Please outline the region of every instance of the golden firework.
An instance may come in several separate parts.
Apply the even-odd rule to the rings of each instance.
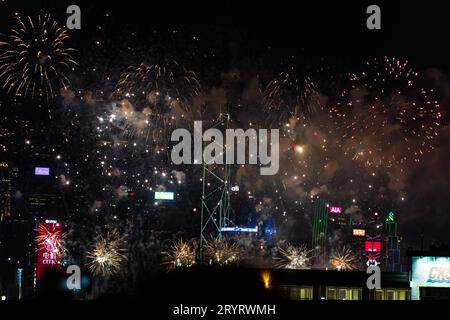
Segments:
[[[163,260],[164,260],[163,264],[164,264],[170,269],[181,267],[189,267],[193,266],[196,262],[195,258],[196,254],[196,248],[195,244],[191,244],[180,240],[172,245],[169,251],[163,252],[162,253],[164,257]]]
[[[131,127],[133,132],[140,136],[147,137],[152,135],[153,140],[164,139],[168,128],[173,126],[181,121],[191,117],[192,111],[192,100],[199,95],[201,87],[194,72],[185,68],[175,61],[171,61],[163,64],[148,64],[144,63],[129,66],[121,75],[113,95],[124,102],[133,106],[133,113],[119,114],[117,119],[123,119],[127,127]]]
[[[295,246],[288,243],[287,249],[279,248],[279,252],[281,253],[281,258],[277,258],[277,266],[281,268],[290,269],[310,269],[310,262],[312,250],[307,249],[306,245]]]
[[[34,20],[30,17],[23,19],[19,16],[16,17],[17,27],[13,28],[4,41],[0,41],[0,78],[3,82],[3,88],[9,94],[17,96],[45,97],[47,101],[57,95],[60,89],[67,89],[70,83],[65,73],[78,64],[73,56],[76,50],[67,46],[69,37],[66,28],[51,19],[49,14],[37,16]]]
[[[338,270],[349,271],[354,270],[357,268],[356,263],[357,263],[357,259],[351,249],[347,248],[344,246],[342,249],[338,249],[336,253],[336,254],[331,257],[330,262],[333,267]]]
[[[88,264],[89,269],[93,274],[106,276],[118,273],[121,268],[123,263],[126,259],[126,255],[127,249],[124,248],[125,242],[125,236],[120,235],[117,229],[114,229],[106,234],[106,236],[99,236],[91,251],[88,251],[87,258],[91,260]]]
[[[225,239],[221,238],[212,238],[206,242],[205,248],[205,252],[206,256],[209,260],[210,264],[217,264],[221,266],[228,265],[234,263],[238,261],[240,257],[240,253],[237,245]]]

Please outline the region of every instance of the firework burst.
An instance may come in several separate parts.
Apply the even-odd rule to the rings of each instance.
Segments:
[[[135,130],[130,130],[134,135],[147,137],[152,133],[152,138],[157,139],[164,138],[168,128],[176,124],[186,118],[190,111],[192,99],[196,97],[200,92],[201,87],[194,72],[186,69],[175,61],[172,61],[161,65],[157,64],[150,65],[143,63],[139,65],[131,65],[121,74],[115,91],[114,96],[121,99],[126,99],[132,103],[135,109],[133,114],[127,114],[125,119],[130,118],[138,121],[130,121]]]
[[[277,263],[277,267],[281,268],[290,269],[310,269],[310,262],[312,250],[307,249],[306,245],[296,246],[289,244],[286,249],[280,248],[278,249],[281,254],[281,258],[277,258],[278,262]]]
[[[7,93],[17,96],[45,97],[47,101],[57,95],[60,89],[67,89],[70,83],[65,73],[78,64],[73,57],[76,50],[67,46],[69,37],[66,29],[55,21],[51,20],[50,15],[40,15],[34,20],[30,17],[23,19],[19,16],[16,17],[17,27],[12,29],[10,35],[5,37],[5,41],[0,41],[0,77],[3,81],[3,87]]]
[[[223,266],[231,264],[237,262],[239,259],[240,253],[237,245],[225,239],[213,238],[206,242],[205,249],[205,253],[209,260],[211,264],[217,264]]]
[[[289,121],[294,121],[296,122],[303,119],[311,113],[315,109],[318,104],[318,93],[312,80],[307,77],[302,79],[298,78],[293,69],[289,72],[282,72],[275,77],[267,86],[264,93],[264,97],[263,101],[264,105],[264,110],[269,116],[272,122],[278,122],[284,125]]]
[[[169,251],[163,252],[162,253],[164,257],[162,262],[170,269],[181,267],[189,267],[193,266],[196,262],[195,258],[196,254],[196,248],[195,244],[191,244],[180,240],[172,245]]]
[[[342,93],[343,100],[329,111],[334,119],[338,134],[338,143],[344,150],[345,154],[367,166],[388,167],[398,166],[402,169],[409,162],[419,162],[422,156],[434,150],[433,142],[437,135],[441,116],[438,102],[434,96],[434,91],[425,89],[416,85],[418,74],[409,65],[407,61],[386,57],[380,60],[376,59],[367,63],[366,71],[350,74],[351,89]]]
[[[88,252],[87,257],[91,262],[87,265],[93,274],[106,276],[118,273],[121,269],[123,263],[126,259],[125,255],[127,251],[124,247],[125,241],[125,237],[120,235],[117,229],[114,229],[106,234],[106,236],[99,236],[91,251]]]
[[[38,234],[36,240],[38,244],[38,248],[41,247],[52,248],[52,250],[55,254],[60,255],[66,253],[65,248],[63,244],[67,237],[67,233],[63,233],[60,229],[54,230],[51,228],[47,228],[47,224],[39,224],[38,230]]]
[[[334,268],[338,270],[349,271],[354,270],[356,269],[356,265],[357,259],[355,255],[352,251],[351,249],[344,247],[341,249],[337,250],[336,254],[331,257],[330,262],[330,263],[333,267]]]

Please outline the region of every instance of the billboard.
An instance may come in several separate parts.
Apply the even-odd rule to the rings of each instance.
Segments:
[[[155,200],[174,200],[174,192],[155,192]]]
[[[450,288],[450,257],[444,257],[422,256],[424,257],[413,256],[412,259],[411,288],[411,296],[414,301],[420,299],[420,287],[439,287]]]
[[[365,251],[368,252],[381,252],[381,241],[365,241]]]
[[[360,236],[364,237],[365,235],[365,229],[353,229],[353,236]]]
[[[342,207],[334,206],[330,206],[329,209],[329,213],[332,214],[342,214]]]
[[[59,268],[61,263],[62,241],[62,225],[56,221],[46,220],[45,222],[39,223],[38,230],[38,246],[37,269],[37,277],[42,278],[46,269],[53,268]]]
[[[49,176],[50,174],[50,168],[46,167],[35,167],[35,175],[40,176]]]

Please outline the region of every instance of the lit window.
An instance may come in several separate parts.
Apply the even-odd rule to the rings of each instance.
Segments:
[[[332,288],[327,288],[327,300],[336,300],[336,289]]]
[[[396,300],[395,297],[395,291],[393,290],[386,290],[386,300]]]
[[[346,289],[339,289],[339,300],[347,300],[347,296],[348,290]]]
[[[289,299],[294,300],[312,300],[313,296],[313,287],[308,287],[288,286],[290,287],[286,287],[282,288],[282,291],[283,295]]]
[[[409,300],[409,291],[407,290],[398,290],[397,300]]]
[[[351,289],[351,300],[361,300],[362,298],[362,290],[360,289]]]
[[[327,287],[327,300],[361,300],[362,298],[362,290],[361,288],[357,288],[337,287],[338,288],[332,287]]]
[[[300,290],[300,300],[312,300],[313,292],[313,288],[311,287],[301,287]]]
[[[377,289],[375,292],[375,300],[384,300],[384,290],[381,289]]]

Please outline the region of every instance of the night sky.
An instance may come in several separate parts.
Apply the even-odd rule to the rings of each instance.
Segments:
[[[300,77],[310,74],[327,108],[335,104],[348,82],[348,74],[362,69],[367,60],[392,56],[407,61],[421,76],[421,83],[435,89],[441,113],[439,134],[433,142],[435,150],[425,155],[418,164],[407,166],[406,171],[397,177],[397,170],[363,169],[354,161],[343,156],[335,145],[328,147],[336,155],[336,168],[326,182],[310,182],[299,191],[298,186],[287,187],[283,208],[273,199],[274,215],[288,211],[287,217],[278,219],[280,234],[295,241],[308,241],[310,218],[303,207],[292,210],[294,197],[307,197],[316,186],[323,196],[338,202],[353,212],[351,198],[357,198],[357,215],[368,216],[373,209],[382,212],[393,210],[399,213],[399,231],[405,242],[401,245],[419,247],[422,232],[426,245],[450,243],[448,228],[450,224],[450,171],[448,167],[450,156],[450,72],[448,34],[450,22],[447,6],[443,1],[428,1],[424,4],[407,1],[376,2],[382,9],[382,30],[367,31],[365,10],[373,1],[311,1],[300,5],[297,0],[288,2],[232,1],[205,1],[193,3],[186,1],[129,1],[124,2],[76,1],[81,9],[82,29],[69,31],[71,46],[77,49],[76,57],[79,64],[69,76],[74,95],[64,95],[50,103],[56,128],[49,127],[51,132],[64,133],[66,125],[70,142],[82,136],[82,141],[59,149],[66,153],[73,171],[80,170],[86,174],[83,178],[72,177],[71,186],[78,181],[83,189],[66,190],[70,210],[104,210],[108,195],[95,196],[107,183],[114,191],[122,184],[118,182],[108,182],[101,170],[95,173],[95,165],[82,167],[74,163],[81,161],[85,152],[96,143],[91,135],[102,112],[108,112],[100,108],[114,88],[122,71],[129,65],[143,62],[150,63],[173,60],[194,71],[204,89],[203,98],[210,103],[213,114],[222,100],[239,107],[233,112],[236,125],[245,128],[249,122],[265,123],[260,112],[261,92],[277,74],[292,67],[298,69]],[[67,16],[64,9],[74,1],[19,1],[1,0],[0,5],[0,33],[6,34],[14,23],[13,17],[17,11],[22,16],[50,13],[54,19],[64,24]],[[383,177],[374,182],[390,200],[379,200],[378,195],[363,194],[341,181],[350,179],[349,171],[369,173],[376,171]],[[35,118],[37,105],[46,105],[35,100],[14,100],[2,90],[2,109],[9,118]],[[200,195],[198,186],[178,192],[187,196],[181,201],[189,215],[197,205]],[[261,182],[261,190],[251,190],[259,200],[273,196],[273,191],[283,185],[282,178],[271,189],[267,180]],[[242,199],[237,202],[235,215],[256,209],[253,200]],[[312,127],[324,132],[331,128],[324,115],[318,115]],[[253,172],[236,172],[236,179],[252,189],[244,179],[253,179]],[[189,233],[198,230],[193,217],[183,220]],[[140,158],[135,163],[135,172],[153,167]],[[80,102],[79,97],[86,97],[86,92],[92,92],[92,102]],[[53,143],[52,137],[44,143],[37,138],[32,141],[38,144]],[[293,175],[289,163],[285,158],[287,175]],[[78,204],[76,198],[82,193],[86,203]],[[311,158],[318,166],[323,159]],[[12,148],[21,148],[19,141]],[[17,159],[9,153],[6,158]],[[80,117],[73,121],[74,114]],[[183,171],[188,175],[189,167]]]

